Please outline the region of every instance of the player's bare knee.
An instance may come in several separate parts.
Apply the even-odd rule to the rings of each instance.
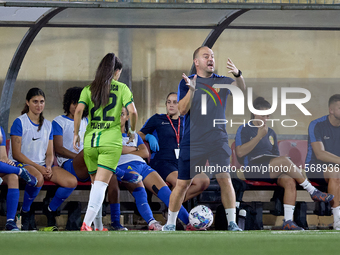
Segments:
[[[38,187],[42,187],[44,183],[44,178],[42,174],[40,172],[37,176],[36,174],[35,176],[38,181],[37,185],[35,186]]]
[[[7,175],[8,181],[9,182],[17,182],[19,178],[18,175],[14,174],[9,174]]]
[[[176,185],[176,181],[171,181],[173,180],[169,181],[165,181],[168,183],[172,186],[173,189]]]
[[[190,181],[178,180],[176,185],[176,189],[183,191],[187,190],[188,189],[190,185]]]
[[[11,188],[14,186],[18,186],[18,175],[14,174],[9,174],[5,175],[4,177],[2,177],[5,182],[6,182],[8,187]]]
[[[73,188],[77,187],[78,183],[77,179],[73,176],[72,177],[74,178],[69,178],[67,181],[66,185],[64,186],[67,188]]]
[[[110,183],[109,184],[107,190],[108,188],[108,194],[112,194],[114,196],[117,194],[119,194],[120,190],[118,185],[114,185]]]
[[[281,177],[279,182],[281,185],[279,186],[282,186],[285,190],[292,191],[292,192],[296,190],[296,181],[293,179],[289,177],[283,177],[282,179]]]
[[[281,156],[277,158],[278,160],[279,165],[287,166],[291,164],[291,162],[288,158],[284,156]]]
[[[339,174],[334,174],[333,177],[332,175],[330,179],[329,177],[329,183],[328,181],[329,186],[331,184],[340,186],[340,179]]]
[[[200,190],[203,191],[207,189],[209,187],[210,183],[210,179],[208,178],[202,178],[204,179],[200,179],[200,184],[199,182],[200,186]]]
[[[216,179],[220,186],[232,186],[231,178],[216,178]]]

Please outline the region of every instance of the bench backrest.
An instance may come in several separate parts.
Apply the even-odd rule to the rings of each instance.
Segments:
[[[285,156],[290,157],[291,161],[298,166],[302,166],[303,169],[307,153],[308,147],[308,142],[305,140],[282,140],[278,142],[279,151],[281,156]]]

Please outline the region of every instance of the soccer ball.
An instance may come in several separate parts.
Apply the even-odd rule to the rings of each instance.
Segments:
[[[211,226],[213,222],[213,214],[211,210],[211,209],[206,206],[202,205],[200,205],[195,207],[190,211],[189,216],[189,221],[192,226],[198,230],[205,230]]]

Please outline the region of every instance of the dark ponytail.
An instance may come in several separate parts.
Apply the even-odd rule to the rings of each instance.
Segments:
[[[92,83],[90,86],[91,95],[91,99],[94,104],[96,108],[107,105],[109,101],[110,90],[111,86],[111,82],[114,77],[114,71],[122,69],[122,62],[116,57],[114,53],[108,53],[101,61],[97,69],[94,81]]]
[[[37,96],[43,96],[45,100],[45,95],[43,91],[41,89],[37,88],[31,88],[28,92],[26,96],[26,101],[28,101],[29,102],[32,97]],[[41,128],[44,121],[44,119],[43,112],[41,112],[39,116],[39,123],[38,130],[39,132]],[[29,108],[26,102],[25,101],[25,105],[21,113],[22,114],[28,113],[29,112]]]

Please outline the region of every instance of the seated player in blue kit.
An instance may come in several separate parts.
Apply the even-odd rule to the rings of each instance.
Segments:
[[[83,157],[83,137],[88,123],[88,119],[84,116],[82,117],[79,130],[80,138],[81,136],[80,147],[81,151],[79,153],[73,149],[73,145],[74,123],[74,115],[75,111],[82,89],[81,87],[73,87],[66,90],[64,95],[63,102],[63,109],[66,115],[60,115],[55,118],[52,122],[53,130],[53,141],[58,164],[58,165],[66,170],[75,176],[77,180],[82,182],[89,181],[90,179]]]
[[[155,230],[159,231],[162,229],[162,225],[154,219],[152,212],[147,200],[147,194],[145,190],[145,186],[149,190],[168,206],[171,191],[156,171],[146,164],[143,158],[149,157],[147,149],[139,135],[136,133],[136,144],[128,143],[127,144],[128,138],[126,133],[128,129],[128,121],[129,117],[127,109],[123,107],[121,118],[121,126],[123,138],[123,151],[118,164],[118,168],[127,172],[138,173],[143,176],[143,181],[137,184],[125,184],[127,188],[132,194],[136,201],[137,208],[142,217],[148,224],[149,230]],[[189,222],[188,217],[188,213],[182,205],[179,215],[180,220],[187,226]]]
[[[334,194],[334,198],[331,202],[332,210],[334,219],[333,228],[336,230],[340,230],[340,208],[339,204],[340,196],[340,123],[340,94],[336,94],[331,96],[328,103],[329,109],[329,115],[327,115],[312,121],[309,126],[308,133],[308,151],[305,163],[305,167],[307,176],[310,180],[321,185],[327,185],[329,193]]]
[[[25,180],[27,184],[34,187],[37,183],[37,179],[32,175],[24,168],[16,167],[13,161],[9,160],[7,156],[6,145],[6,136],[4,131],[2,127],[0,127],[1,130],[0,135],[0,186],[2,182],[2,178],[7,185],[8,189],[6,200],[6,213],[7,219],[5,227],[5,230],[12,231],[20,231],[15,222],[15,217],[17,210],[19,199],[19,187],[18,176]]]
[[[295,166],[293,162],[288,158],[283,156],[279,156],[276,134],[272,129],[268,127],[267,122],[269,115],[256,115],[252,114],[250,123],[246,125],[242,125],[238,128],[235,140],[236,146],[236,153],[243,163],[244,175],[247,180],[255,180],[275,183],[284,188],[284,222],[282,228],[285,230],[304,230],[293,221],[296,198],[296,182],[304,188],[311,196],[314,201],[323,201],[327,202],[332,200],[334,196],[320,191],[310,184],[310,183],[302,174],[299,168]],[[267,110],[271,108],[271,104],[262,97],[259,97],[254,100],[253,105],[256,110]]]
[[[45,180],[49,180],[59,186],[54,196],[49,205],[44,206],[43,212],[47,216],[48,226],[55,231],[56,227],[56,210],[77,186],[77,180],[73,175],[61,168],[53,165],[54,158],[53,149],[53,133],[51,121],[46,120],[43,116],[43,112],[45,105],[45,94],[40,88],[33,88],[28,91],[26,97],[25,106],[22,112],[22,115],[15,119],[11,128],[11,148],[9,152],[9,158],[15,162],[17,166],[23,166],[33,175],[37,178],[38,184],[34,187],[26,185],[24,199],[21,212],[22,220],[22,230],[32,230],[36,228],[35,224],[30,222],[30,208],[35,198],[38,194]]]

